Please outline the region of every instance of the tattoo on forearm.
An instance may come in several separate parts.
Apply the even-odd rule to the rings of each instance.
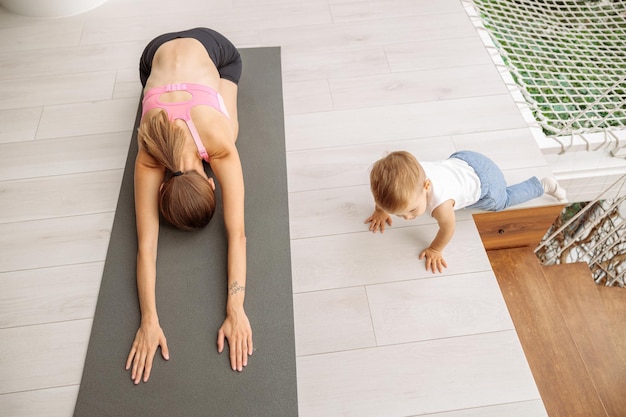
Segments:
[[[230,295],[234,295],[238,293],[246,291],[245,290],[245,286],[240,286],[238,282],[236,281],[234,281],[229,287],[229,291]]]

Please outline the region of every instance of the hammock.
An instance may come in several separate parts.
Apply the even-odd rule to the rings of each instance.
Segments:
[[[546,136],[557,140],[565,152],[564,137],[570,136],[572,144],[576,135],[589,144],[584,136],[602,131],[606,140],[614,144],[613,154],[626,151],[626,147],[615,133],[626,126],[626,0],[464,0],[466,7],[480,31],[487,33],[490,40],[488,48],[495,48],[501,61],[517,86],[534,117]]]

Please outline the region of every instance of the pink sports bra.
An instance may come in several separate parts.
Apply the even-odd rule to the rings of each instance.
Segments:
[[[150,89],[146,92],[142,101],[142,117],[147,112],[155,108],[160,108],[166,111],[169,120],[181,119],[186,123],[191,133],[201,158],[207,162],[209,161],[209,157],[191,117],[191,109],[197,105],[207,105],[214,108],[222,113],[229,118],[229,116],[223,98],[217,91],[210,87],[204,85],[191,83],[176,83]],[[185,91],[191,94],[191,99],[178,102],[161,102],[159,99],[161,95],[172,91]]]

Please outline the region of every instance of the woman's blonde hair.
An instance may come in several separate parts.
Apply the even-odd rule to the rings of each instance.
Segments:
[[[214,214],[216,202],[213,189],[208,181],[202,176],[194,171],[187,172],[182,175],[171,175],[179,172],[181,158],[185,139],[183,130],[168,120],[166,112],[162,110],[152,117],[144,119],[140,125],[138,132],[138,139],[146,151],[159,163],[164,166],[168,173],[165,177],[159,196],[159,204],[160,212],[167,221],[176,227],[183,230],[192,230],[206,226]]]
[[[395,213],[406,208],[410,201],[412,195],[425,180],[425,174],[423,169],[415,157],[407,151],[396,151],[390,153],[383,158],[375,162],[370,173],[370,185],[372,194],[377,205],[384,210],[390,213]]]

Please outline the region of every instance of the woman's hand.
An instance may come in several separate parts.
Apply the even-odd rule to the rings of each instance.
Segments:
[[[442,273],[444,268],[447,268],[447,264],[445,260],[441,251],[429,247],[420,253],[419,259],[426,258],[425,262],[426,270],[432,270],[433,273],[438,272]]]
[[[163,331],[158,323],[150,323],[146,324],[142,323],[141,327],[138,330],[126,363],[126,370],[130,369],[132,364],[131,378],[135,384],[139,384],[143,378],[143,382],[147,382],[151,372],[154,357],[156,353],[156,349],[160,346],[162,355],[165,360],[169,360],[169,352],[166,339]]]
[[[391,226],[392,224],[392,219],[390,215],[384,211],[378,208],[376,208],[374,212],[371,216],[366,219],[364,223],[370,223],[369,230],[375,233],[379,228],[382,234],[385,228],[385,223]]]
[[[227,315],[223,323],[218,332],[218,338],[217,342],[218,352],[222,353],[224,346],[224,339],[226,338],[228,342],[230,353],[230,359],[232,370],[242,371],[247,364],[248,356],[253,354],[252,330],[248,319],[243,308],[235,310],[231,310]]]

